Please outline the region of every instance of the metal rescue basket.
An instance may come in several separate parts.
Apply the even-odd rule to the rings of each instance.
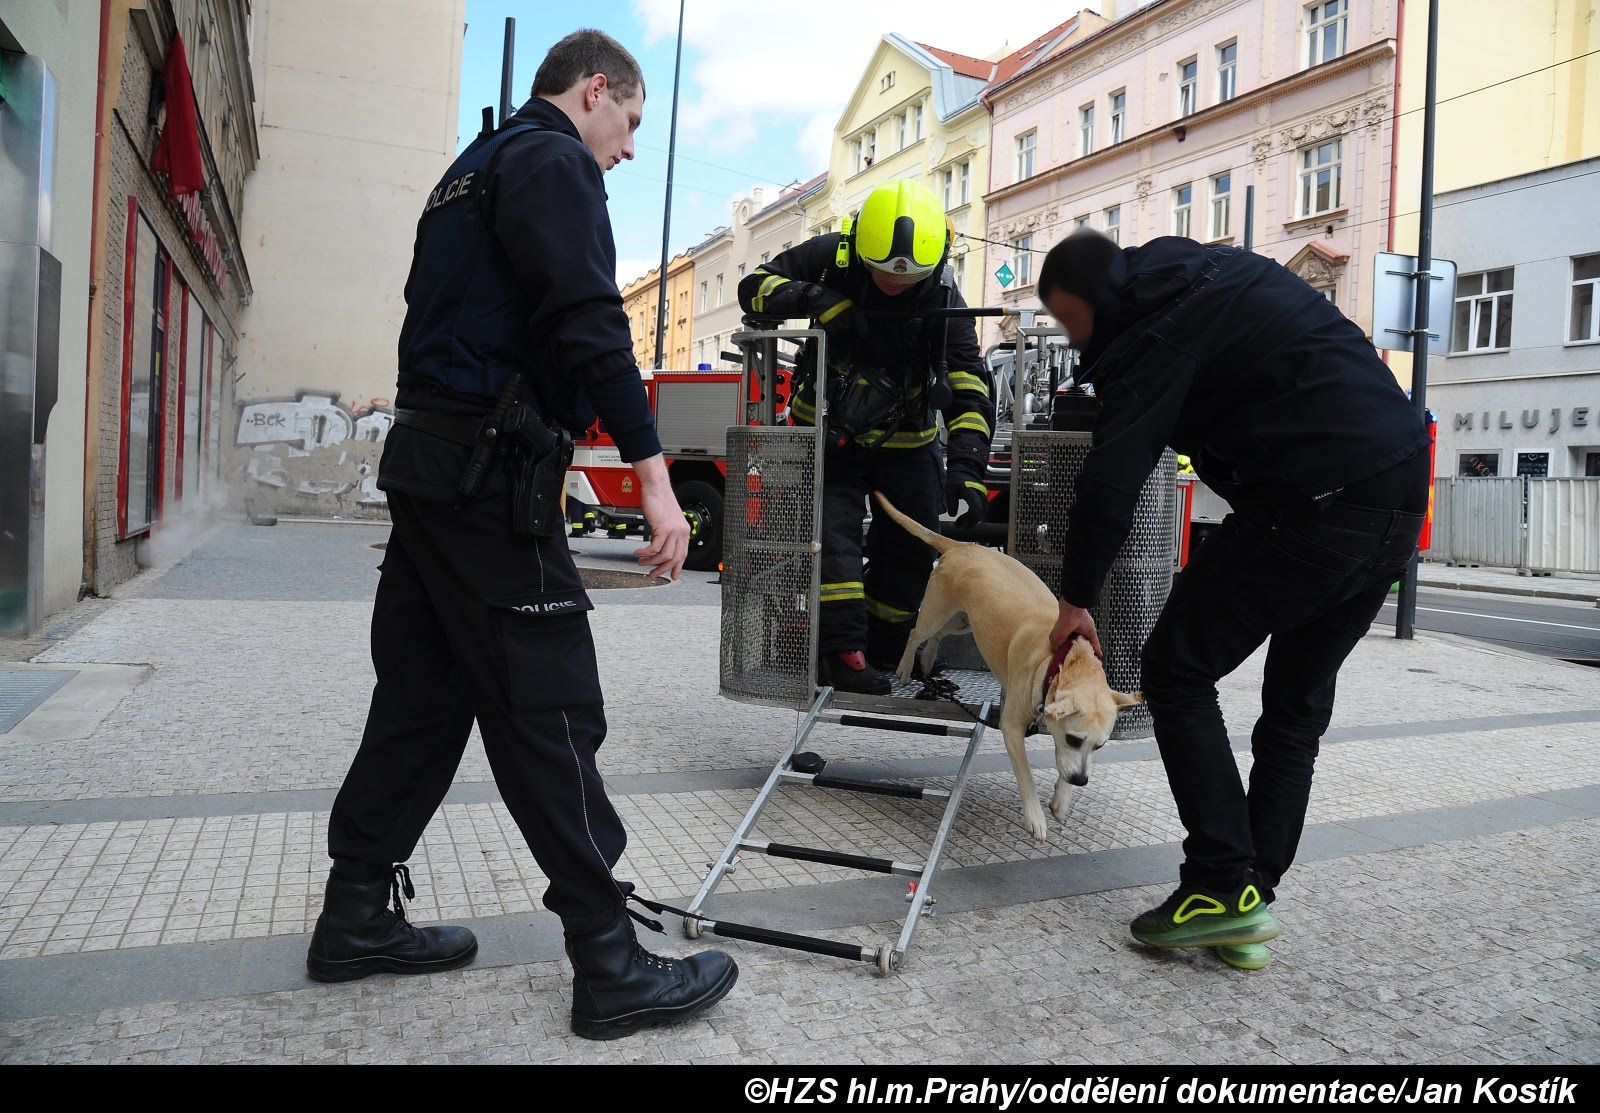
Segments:
[[[720,694],[740,702],[787,708],[803,713],[796,730],[685,912],[684,930],[693,939],[705,932],[874,964],[881,975],[898,968],[932,899],[929,892],[985,732],[997,723],[1003,695],[997,678],[955,638],[944,642],[958,667],[938,674],[955,685],[955,698],[933,699],[921,681],[899,684],[887,697],[842,693],[817,685],[820,547],[826,398],[818,390],[816,426],[779,425],[775,393],[779,341],[812,341],[819,367],[826,367],[825,335],[819,330],[751,329],[732,336],[743,356],[745,423],[727,430],[726,522],[723,547]],[[913,878],[899,938],[865,945],[717,920],[703,910],[744,853]],[[920,863],[755,838],[756,824],[781,785],[943,803],[928,852]],[[1169,451],[1141,494],[1136,531],[1112,570],[1097,618],[1106,647],[1108,676],[1114,688],[1137,689],[1139,650],[1167,594],[1172,571],[1175,464]],[[1076,475],[1088,446],[1088,433],[1016,430],[1009,543],[1012,553],[1050,585],[1059,579],[1059,548]],[[817,723],[960,738],[965,743],[949,788],[830,775],[821,757],[801,750]],[[1061,330],[1032,327],[1031,311],[976,309],[931,310],[933,315],[1019,316],[1019,345]],[[1148,717],[1142,706],[1124,711],[1113,738],[1148,736]],[[1021,396],[1025,360],[1018,358],[1014,398]]]

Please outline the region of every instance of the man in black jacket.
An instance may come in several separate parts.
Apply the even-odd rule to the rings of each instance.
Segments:
[[[1294,857],[1304,821],[1319,741],[1331,718],[1337,670],[1368,628],[1413,553],[1426,508],[1428,463],[1426,426],[1360,329],[1320,293],[1267,257],[1169,236],[1123,250],[1098,233],[1080,231],[1050,250],[1040,272],[1038,294],[1081,353],[1080,381],[1093,385],[1101,407],[1070,515],[1053,645],[1081,633],[1099,649],[1092,609],[1106,573],[1129,531],[1139,490],[1167,445],[1190,458],[1200,479],[1230,502],[1233,512],[1190,557],[1144,647],[1142,686],[1179,814],[1187,830],[1179,887],[1165,903],[1132,921],[1134,938],[1157,947],[1212,946],[1232,966],[1260,970],[1279,927],[1266,907]],[[1248,794],[1241,782],[1218,704],[1216,684],[1265,643],[1268,647]]]
[[[827,368],[803,367],[790,413],[795,424],[815,424],[819,390],[827,402],[820,596],[819,681],[841,691],[887,694],[933,566],[933,550],[882,515],[874,515],[863,549],[862,528],[869,492],[880,489],[904,513],[937,531],[941,505],[964,528],[980,521],[988,501],[984,477],[995,415],[988,373],[982,364],[972,317],[920,317],[920,311],[966,305],[948,272],[949,227],[940,201],[920,182],[899,179],[874,189],[840,231],[812,237],[757,268],[739,283],[739,300],[747,313],[775,319],[812,318],[827,333]],[[947,394],[931,375],[942,350],[948,363]],[[943,415],[947,444],[941,460],[935,409]],[[867,311],[902,311],[900,317],[865,317]]]
[[[638,476],[651,540],[634,555],[653,574],[675,578],[686,555],[688,526],[672,494],[615,279],[615,252],[601,174],[631,156],[645,96],[639,65],[618,42],[586,29],[558,42],[538,69],[531,99],[498,129],[481,134],[455,161],[422,206],[400,340],[397,413],[379,470],[393,522],[377,591],[372,632],[376,684],[363,741],[333,807],[329,830],[330,876],[307,961],[313,979],[342,982],[382,971],[423,974],[470,963],[478,944],[465,927],[412,927],[400,899],[414,894],[406,861],[449,788],[475,719],[505,804],[550,883],[543,903],[562,920],[574,973],[573,1031],[603,1040],[701,1012],[730,991],[738,970],[721,951],[667,961],[639,947],[625,906],[633,887],[611,876],[627,837],[594,763],[606,727],[587,597],[567,547],[559,499],[572,436],[600,416]]]

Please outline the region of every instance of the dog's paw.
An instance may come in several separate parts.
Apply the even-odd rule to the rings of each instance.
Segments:
[[[1043,811],[1036,801],[1030,801],[1030,805],[1024,809],[1024,824],[1033,838],[1042,845],[1048,842],[1048,828]]]
[[[1065,777],[1058,777],[1052,796],[1049,810],[1052,816],[1059,822],[1064,822],[1070,809],[1073,796],[1073,787]]]

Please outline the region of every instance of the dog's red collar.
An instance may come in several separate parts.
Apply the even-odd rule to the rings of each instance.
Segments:
[[[1051,658],[1050,663],[1044,678],[1043,689],[1041,696],[1041,703],[1048,701],[1049,692],[1063,665],[1065,660],[1073,645],[1080,635],[1075,631],[1056,648]]]

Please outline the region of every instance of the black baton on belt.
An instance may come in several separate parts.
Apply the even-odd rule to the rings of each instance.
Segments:
[[[511,409],[520,391],[521,372],[510,375],[496,401],[494,407],[480,429],[472,455],[458,487],[458,496],[464,499],[471,498],[475,495],[491,456],[495,453]]]

